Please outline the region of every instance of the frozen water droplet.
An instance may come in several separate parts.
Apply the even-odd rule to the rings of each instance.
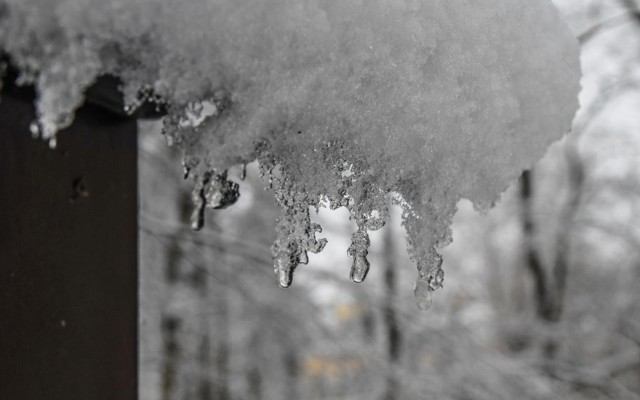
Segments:
[[[291,284],[293,280],[293,272],[292,274],[293,269],[286,265],[280,265],[277,271],[278,281],[279,286],[283,288],[288,288]]]
[[[424,280],[419,278],[416,282],[414,290],[414,294],[417,306],[421,310],[427,310],[431,307],[432,303],[432,291],[430,288],[428,283]]]
[[[353,262],[351,270],[350,277],[353,282],[360,283],[364,281],[367,275],[370,266],[369,262],[366,257],[357,255],[353,257]]]
[[[369,263],[366,257],[368,253],[368,248],[370,244],[369,237],[366,230],[359,228],[352,236],[352,242],[347,251],[348,254],[353,257],[353,261],[350,274],[350,278],[356,283],[360,283],[364,281],[369,270]]]
[[[223,209],[235,203],[239,196],[239,185],[236,183],[226,179],[227,174],[226,171],[222,174],[213,174],[213,175],[208,184],[204,195],[206,200],[207,207],[214,209]]]
[[[204,219],[205,207],[216,209],[220,209],[225,208],[235,203],[239,196],[239,185],[226,179],[227,174],[225,170],[221,175],[213,171],[209,171],[204,174],[202,178],[196,177],[196,184],[193,189],[191,197],[195,208],[191,216],[191,225],[194,230],[200,230],[204,224]]]
[[[202,229],[204,225],[204,219],[205,203],[203,199],[195,204],[194,209],[191,216],[191,227],[194,231],[198,231]]]
[[[293,276],[297,263],[296,257],[294,257],[292,252],[289,248],[291,244],[284,249],[275,249],[280,246],[274,243],[274,270],[280,287],[285,288],[289,287],[293,280]]]
[[[194,205],[194,209],[191,215],[190,221],[192,229],[196,231],[201,230],[204,225],[204,217],[206,202],[205,196],[204,181],[198,180],[191,194],[191,198]]]
[[[35,139],[39,138],[40,134],[40,129],[39,125],[37,121],[30,122],[29,129],[33,138]]]

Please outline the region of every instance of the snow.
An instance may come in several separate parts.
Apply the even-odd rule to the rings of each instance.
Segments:
[[[315,237],[322,229],[309,221],[309,209],[329,200],[331,207],[347,207],[358,227],[349,253],[355,261],[351,276],[358,282],[366,276],[367,231],[377,230],[387,221],[390,201],[396,192],[404,209],[404,225],[408,234],[408,251],[420,269],[416,293],[421,296],[443,285],[439,251],[451,241],[449,227],[459,199],[468,198],[478,210],[487,210],[514,179],[543,155],[547,146],[568,131],[577,106],[579,71],[577,43],[549,0],[482,0],[358,0],[191,0],[0,0],[0,45],[21,70],[20,82],[37,86],[38,135],[54,144],[57,131],[71,124],[74,111],[83,101],[83,93],[102,73],[120,76],[127,111],[132,112],[144,101],[161,101],[169,112],[163,122],[167,141],[183,150],[185,167],[196,183],[194,198],[197,204],[195,228],[205,206],[220,208],[235,202],[234,184],[227,183],[225,171],[235,165],[259,160],[265,184],[272,189],[283,212],[276,227],[279,236],[272,250],[280,286],[290,285],[296,265],[324,247],[324,241]]]

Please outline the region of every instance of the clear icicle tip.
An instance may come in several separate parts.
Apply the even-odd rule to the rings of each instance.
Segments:
[[[353,282],[360,283],[364,281],[369,270],[370,265],[366,257],[368,254],[368,249],[370,242],[367,230],[359,228],[352,236],[352,241],[350,246],[347,251],[348,255],[353,256],[353,261],[350,274],[350,277]]]
[[[197,231],[201,230],[204,225],[204,213],[205,207],[204,203],[195,206],[190,219],[191,225],[192,230]]]
[[[201,184],[196,184],[192,192],[191,197],[194,207],[190,219],[191,227],[194,231],[198,231],[202,229],[204,225],[205,215],[205,211],[206,201],[204,197],[204,190]]]
[[[279,286],[283,288],[288,288],[292,284],[293,278],[293,273],[295,268],[297,264],[292,261],[290,254],[287,252],[280,251],[274,258],[274,271],[276,274]]]
[[[366,257],[362,255],[354,255],[353,260],[350,276],[351,280],[356,283],[362,283],[365,279],[369,270],[370,264]]]

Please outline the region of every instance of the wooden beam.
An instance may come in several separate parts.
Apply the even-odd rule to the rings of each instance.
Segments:
[[[137,398],[137,321],[138,315],[137,286],[137,122],[94,105],[86,105],[78,111],[73,125],[59,134],[57,148],[52,151],[44,141],[31,138],[28,125],[35,119],[32,90],[6,87],[0,99],[0,399],[25,400],[132,400]]]

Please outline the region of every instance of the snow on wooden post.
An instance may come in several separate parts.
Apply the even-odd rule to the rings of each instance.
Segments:
[[[0,369],[0,399],[25,400],[108,400],[137,398],[137,156],[136,121],[95,105],[85,105],[77,113],[73,124],[59,135],[56,148],[52,151],[45,141],[32,139],[28,129],[35,118],[33,89],[4,88],[0,105]]]
[[[135,112],[144,101],[153,101],[167,109],[162,129],[168,143],[181,149],[187,175],[194,180],[194,229],[202,228],[204,207],[219,209],[233,204],[239,193],[228,170],[257,160],[263,178],[281,208],[272,252],[278,284],[290,286],[295,268],[308,261],[308,252],[321,252],[327,241],[317,236],[322,227],[310,220],[309,209],[327,205],[346,208],[358,226],[348,250],[353,259],[350,277],[361,283],[368,273],[368,232],[378,230],[388,221],[390,199],[402,206],[409,254],[419,269],[414,291],[418,307],[427,309],[431,292],[443,286],[442,249],[452,240],[450,226],[458,201],[466,197],[478,210],[489,210],[509,184],[542,157],[548,146],[569,131],[577,106],[580,72],[577,42],[550,0],[494,0],[471,2],[465,0],[277,1],[244,0],[240,1],[56,0],[0,0],[0,44],[21,71],[20,81],[36,85],[39,95],[36,102],[40,136],[55,145],[57,132],[70,124],[87,87],[105,73],[121,77],[126,112]]]

